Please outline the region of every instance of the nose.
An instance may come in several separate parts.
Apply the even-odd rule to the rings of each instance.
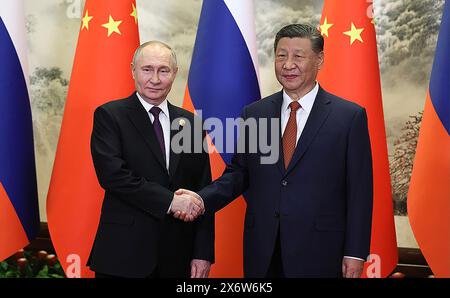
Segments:
[[[288,70],[290,70],[294,68],[295,67],[295,63],[292,61],[293,60],[289,58],[283,65],[283,69]]]
[[[152,84],[156,84],[160,83],[160,79],[158,73],[156,72],[154,72],[151,74],[150,81]]]

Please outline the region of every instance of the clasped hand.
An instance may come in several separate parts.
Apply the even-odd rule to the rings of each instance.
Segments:
[[[186,222],[190,222],[194,220],[199,216],[203,214],[205,209],[203,201],[201,197],[197,193],[184,189],[180,189],[175,192],[170,210],[174,217],[178,219],[182,220]]]

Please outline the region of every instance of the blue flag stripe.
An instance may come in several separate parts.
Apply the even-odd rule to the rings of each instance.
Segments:
[[[450,86],[449,88],[450,80],[450,4],[447,0],[444,5],[444,10],[440,27],[440,31],[437,44],[430,82],[430,96],[435,109],[448,134],[450,135]]]

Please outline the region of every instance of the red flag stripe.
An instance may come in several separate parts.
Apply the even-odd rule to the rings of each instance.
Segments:
[[[4,260],[29,243],[28,238],[23,227],[11,202],[2,184],[0,183],[0,252],[0,261]]]

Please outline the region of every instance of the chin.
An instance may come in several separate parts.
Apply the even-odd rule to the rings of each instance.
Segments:
[[[289,90],[296,90],[302,85],[295,83],[297,84],[293,84],[289,82],[284,82],[286,83],[282,86],[286,89]]]
[[[151,104],[154,104],[152,105],[159,103],[161,101],[160,98],[157,98],[153,96],[149,96],[144,94],[145,96],[144,100]]]
[[[152,101],[156,101],[160,99],[162,97],[160,96],[155,96],[155,94],[145,94],[145,95],[148,99]]]

